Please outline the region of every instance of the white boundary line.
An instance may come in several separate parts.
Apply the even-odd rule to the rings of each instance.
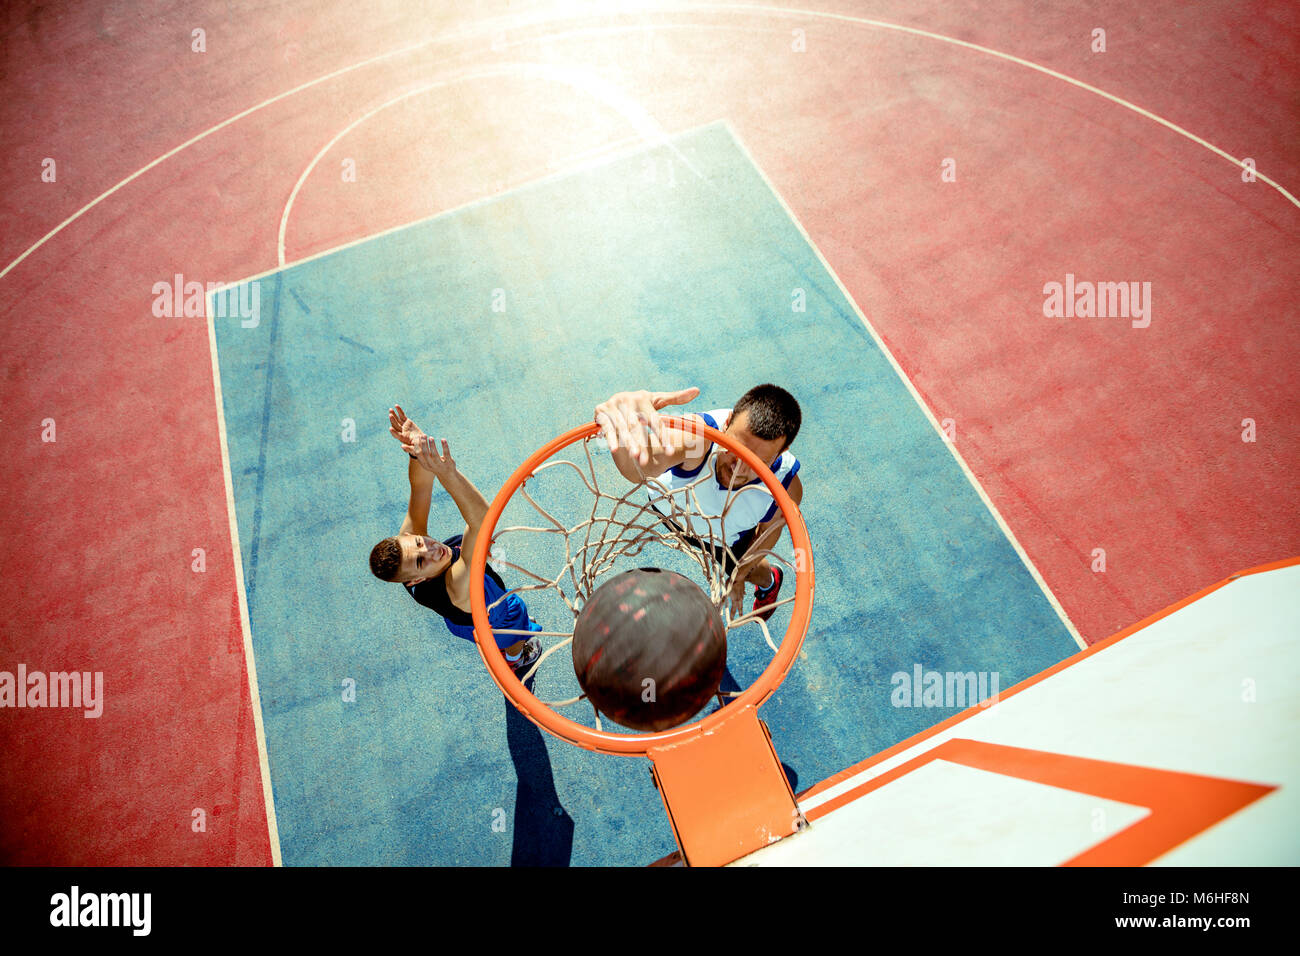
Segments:
[[[262,101],[204,130],[148,163],[87,203],[44,235],[0,271],[0,280],[33,253],[65,228],[125,186],[173,156],[230,125],[279,101],[338,77],[380,62],[424,49],[439,43],[451,43],[478,35],[498,33],[506,29],[502,22],[510,24],[510,29],[522,29],[560,17],[501,17],[480,22],[471,28],[433,37],[368,58],[322,75]]]
[[[238,532],[222,392],[215,333],[215,311],[212,299],[220,290],[206,294],[205,302],[219,433],[223,480],[225,489],[243,642],[243,646],[256,734],[259,762],[273,866],[282,866],[282,860],[268,755],[256,669],[242,565],[242,553]]]
[[[745,4],[701,4],[688,7],[649,8],[646,12],[696,13],[700,11],[731,12],[831,20],[906,33],[980,52],[1032,69],[1104,98],[1160,124],[1244,169],[1243,161],[1160,116],[1094,86],[1028,60],[987,47],[913,27],[829,12]],[[0,280],[61,231],[140,176],[189,147],[245,117],[283,99],[347,73],[434,44],[492,30],[499,20],[487,21],[464,33],[436,37],[393,50],[323,75],[267,99],[212,126],[146,164],[78,209],[0,270]],[[280,865],[280,850],[252,649],[232,486],[210,295],[207,296],[209,336],[227,502],[244,639],[274,864]],[[764,180],[844,295],[936,429],[939,423],[836,274],[736,132],[727,124],[728,132]],[[1080,647],[1087,646],[954,445],[945,443]],[[239,282],[247,282],[394,232],[507,195],[515,190],[580,171],[581,166],[511,188],[421,220],[368,236],[292,263],[286,263]],[[1300,200],[1264,173],[1254,170],[1254,176],[1276,190],[1299,208]],[[574,13],[537,18],[532,22],[548,23],[587,14]],[[629,32],[668,26],[643,23],[626,27]],[[628,13],[622,8],[613,15]]]
[[[254,720],[273,866],[282,866],[281,851],[251,631],[238,530],[216,339],[214,295],[229,295],[234,288],[361,244],[496,200],[500,198],[660,147],[658,143],[646,143],[639,133],[573,155],[569,160],[587,156],[576,164],[424,218],[363,237],[313,255],[222,286],[206,294],[205,303],[224,483],[245,657]],[[669,135],[674,139],[718,125],[722,122],[717,120]]]
[[[1242,161],[1174,123],[1129,101],[1069,76],[1025,59],[976,44],[917,28],[836,13],[761,5],[731,4],[701,4],[690,6],[649,6],[633,10],[622,6],[598,12],[608,17],[633,13],[668,13],[731,12],[794,18],[823,19],[900,32],[965,48],[1023,66],[1102,97],[1162,125],[1243,169],[1247,168]],[[87,203],[48,232],[0,270],[0,280],[62,230],[131,182],[176,154],[237,121],[274,103],[349,72],[442,42],[452,42],[472,35],[503,31],[502,18],[480,23],[473,29],[430,39],[375,56],[316,78],[254,105],[203,131],[155,159]],[[512,30],[597,14],[594,8],[591,14],[572,12],[508,22]],[[1274,189],[1299,208],[1300,200],[1273,179],[1256,169],[1254,176]],[[663,29],[667,24],[636,23],[624,28],[627,32]],[[542,42],[549,38],[539,35],[528,40]]]
[[[1218,595],[1249,577],[1272,575],[1289,569],[1285,567],[1248,576],[1232,578],[1220,588],[1137,630],[1093,655],[1076,657],[1068,666],[1009,697],[1001,697],[986,707],[978,704],[966,709],[975,712],[969,718],[935,733],[931,733],[904,750],[856,773],[798,803],[802,811],[812,810],[847,793],[956,737],[967,736],[980,740],[996,735],[996,728],[1003,727],[1003,723],[989,723],[1005,718],[1008,712],[997,709],[1012,706],[1012,701],[1031,707],[1042,705],[1039,697],[1037,703],[1027,703],[1028,698],[1021,700],[1022,695],[1038,690],[1049,694],[1053,680],[1067,673],[1076,677],[1085,667],[1096,666],[1099,654],[1109,654],[1121,648],[1131,651],[1138,642],[1128,643],[1131,639],[1175,621],[1182,623],[1192,620],[1194,615],[1187,613],[1197,608],[1203,615],[1206,606],[1201,603]],[[1278,594],[1291,594],[1279,583]],[[986,715],[992,715],[981,723],[975,723]],[[1181,772],[1195,772],[1181,767]],[[844,806],[829,812],[835,814]]]
[[[872,325],[834,269],[822,253],[792,209],[768,177],[761,166],[730,124],[724,121],[727,130],[742,152],[778,201],[822,266],[833,279],[840,292],[852,307],[859,318],[940,437],[987,508],[1079,648],[1084,649],[1088,647],[1007,523],[983,488],[957,448],[956,443],[947,441],[938,420],[877,331]]]
[[[254,105],[206,129],[148,163],[87,203],[48,232],[0,271],[1,279],[62,230],[118,191],[144,174],[182,151],[243,118],[281,100],[336,77],[374,63],[420,49],[436,41],[431,40],[376,56],[309,81]]]
[[[578,162],[574,165],[546,173],[536,178],[508,186],[498,191],[418,219],[382,230],[312,254],[303,258],[285,262],[250,276],[226,283],[227,288],[267,277],[374,240],[480,206],[532,188],[660,147],[660,143],[647,143],[641,134],[633,134],[590,149],[581,151],[557,162]],[[665,135],[671,140],[721,124],[722,120],[713,121]]]
[[[1163,126],[1218,155],[1244,170],[1248,168],[1243,161],[1178,125],[1127,100],[1077,79],[1026,59],[977,44],[917,28],[882,21],[836,13],[764,5],[703,3],[674,9],[757,13],[830,20],[909,34],[968,49],[1013,63],[1062,81],[1115,103]],[[1270,185],[1295,206],[1300,207],[1300,200],[1277,182],[1254,169],[1255,178]]]
[[[652,116],[614,86],[588,71],[571,68],[558,68],[547,64],[531,62],[510,62],[482,68],[463,71],[407,91],[371,109],[341,129],[316,153],[298,178],[283,209],[278,232],[277,256],[280,266],[286,265],[286,235],[292,208],[301,189],[317,165],[345,136],[384,110],[415,97],[461,83],[488,79],[515,78],[521,75],[566,85],[582,92],[618,113],[634,130],[647,147],[669,146],[688,169],[700,175],[672,144],[672,140]]]

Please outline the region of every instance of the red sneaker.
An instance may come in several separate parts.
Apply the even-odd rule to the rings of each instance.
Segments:
[[[752,611],[755,612],[776,602],[783,580],[783,575],[781,569],[773,565],[771,569],[773,577],[773,583],[766,589],[756,589]],[[757,615],[757,619],[767,621],[773,615],[775,608]]]

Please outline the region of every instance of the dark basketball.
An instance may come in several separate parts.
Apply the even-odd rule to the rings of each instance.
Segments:
[[[598,587],[577,617],[572,649],[575,672],[580,685],[598,711],[624,727],[645,731],[659,731],[679,725],[699,711],[717,692],[726,662],[726,630],[720,614],[700,587],[680,574],[651,567],[620,573]]]

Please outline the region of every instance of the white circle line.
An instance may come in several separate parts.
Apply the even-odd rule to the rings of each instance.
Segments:
[[[966,48],[1018,64],[1102,97],[1164,126],[1245,170],[1249,168],[1243,161],[1176,124],[1129,101],[1077,79],[1028,60],[987,47],[918,28],[836,13],[760,5],[734,4],[700,4],[688,7],[672,6],[657,9],[663,12],[692,13],[703,11],[732,12],[832,20],[910,34]],[[479,32],[491,32],[496,21],[486,21],[474,30],[441,38],[437,37],[375,56],[316,78],[254,105],[205,130],[155,159],[94,198],[53,228],[0,270],[0,280],[61,231],[122,188],[171,157],[233,123],[272,104],[329,80],[375,63],[421,49],[441,40],[446,42]],[[1300,207],[1300,200],[1269,176],[1255,169],[1253,175],[1276,190],[1295,206]],[[575,12],[535,18],[536,23],[578,18],[583,15]],[[651,24],[637,24],[626,29],[655,29]]]
[[[610,108],[624,118],[643,142],[669,146],[687,167],[701,175],[671,143],[667,134],[647,110],[597,75],[583,69],[528,62],[514,62],[471,70],[441,79],[406,92],[368,111],[341,129],[315,155],[302,172],[291,191],[280,219],[277,247],[277,257],[280,268],[286,265],[286,236],[290,215],[298,194],[313,170],[330,150],[348,134],[377,114],[410,98],[455,84],[473,80],[524,75],[555,82],[586,93],[594,100]]]
[[[65,228],[115,193],[152,169],[184,150],[243,118],[277,102],[316,85],[365,66],[420,49],[435,41],[431,40],[376,56],[309,81],[254,105],[210,127],[156,158],[94,198],[53,228],[0,271],[1,279],[29,256]]]
[[[832,20],[906,33],[966,48],[1020,65],[1057,79],[1104,98],[1162,125],[1220,156],[1244,170],[1251,169],[1240,159],[1171,121],[1129,101],[1078,79],[1020,57],[977,44],[914,27],[836,13],[761,5],[703,3],[674,9],[695,11],[708,10],[732,12],[736,11]],[[1275,189],[1294,205],[1300,208],[1300,202],[1291,192],[1263,173],[1252,169],[1253,175]]]

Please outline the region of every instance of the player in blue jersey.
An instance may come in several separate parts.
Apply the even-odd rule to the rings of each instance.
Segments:
[[[695,483],[707,467],[711,478],[693,486],[698,511],[689,515],[688,542],[702,549],[725,530],[727,549],[715,544],[707,545],[732,581],[730,600],[733,613],[742,611],[746,583],[755,587],[754,610],[764,621],[770,617],[784,578],[781,569],[761,555],[778,541],[786,521],[772,495],[737,455],[704,439],[663,425],[657,412],[667,406],[686,404],[699,395],[698,387],[672,392],[619,392],[596,407],[594,420],[600,425],[615,464],[623,476],[636,484],[653,477],[670,491]],[[800,406],[788,391],[770,383],[751,388],[732,408],[688,415],[736,439],[768,465],[797,505],[803,494],[799,461],[789,450],[802,424]]]
[[[376,544],[370,554],[370,569],[380,580],[401,583],[414,600],[440,614],[453,635],[474,642],[470,595],[470,563],[489,504],[473,483],[458,470],[444,438],[440,448],[397,406],[389,410],[390,432],[409,456],[408,475],[411,490],[407,513],[399,533]],[[508,590],[499,575],[488,564],[483,586],[493,629],[540,631],[541,627],[530,619],[525,603],[515,594],[509,595],[493,609],[492,605]],[[464,532],[440,542],[426,533],[435,477],[441,483],[458,508],[466,524]],[[520,677],[542,652],[539,639],[499,634],[495,641]]]

